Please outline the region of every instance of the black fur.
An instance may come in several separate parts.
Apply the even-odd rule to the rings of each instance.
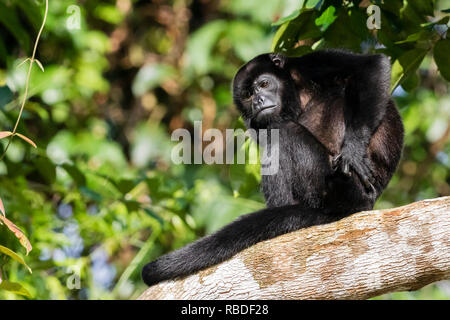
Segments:
[[[388,59],[381,55],[358,55],[342,51],[330,50],[314,52],[299,58],[288,58],[275,54],[266,54],[256,57],[241,68],[235,77],[233,85],[234,100],[248,127],[257,128],[279,129],[280,143],[279,171],[273,175],[263,176],[262,187],[268,208],[242,216],[215,233],[161,257],[145,266],[142,273],[145,283],[149,285],[165,280],[187,275],[225,260],[242,250],[261,241],[302,228],[335,221],[358,211],[372,209],[375,201],[387,185],[399,163],[403,142],[403,126],[397,110],[389,94],[390,71]]]

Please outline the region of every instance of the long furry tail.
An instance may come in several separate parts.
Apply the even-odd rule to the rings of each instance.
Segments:
[[[184,247],[160,257],[144,266],[142,273],[142,277],[145,283],[150,286],[162,281],[188,275],[208,267],[222,262],[230,258],[237,253],[259,242],[303,228],[335,221],[349,214],[339,214],[328,212],[324,209],[306,209],[296,205],[265,209],[242,216],[211,235],[206,236]]]

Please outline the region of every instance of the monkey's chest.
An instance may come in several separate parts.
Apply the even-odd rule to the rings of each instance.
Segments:
[[[271,149],[278,147],[278,170],[270,174],[262,175],[262,189],[266,199],[267,206],[271,207],[295,204],[303,204],[308,207],[313,207],[318,208],[323,207],[327,191],[327,181],[326,177],[332,174],[329,162],[329,158],[328,154],[322,145],[317,142],[308,132],[297,128],[288,128],[284,129],[280,129],[278,146],[271,145]]]

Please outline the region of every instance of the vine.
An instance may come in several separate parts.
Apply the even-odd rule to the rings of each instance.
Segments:
[[[21,63],[17,66],[19,67],[26,62],[30,60],[30,64],[28,69],[26,81],[24,94],[18,116],[14,126],[13,131],[0,131],[0,139],[4,138],[9,136],[10,138],[6,147],[3,153],[0,157],[0,161],[3,159],[14,137],[17,136],[26,141],[36,148],[36,144],[32,140],[25,136],[17,132],[17,128],[21,118],[27,99],[28,92],[32,68],[34,61],[44,73],[44,69],[40,61],[35,58],[36,53],[38,44],[43,30],[45,25],[48,13],[48,0],[46,0],[45,5],[45,9],[43,21],[35,41],[32,56],[26,59]],[[4,209],[3,209],[2,213],[5,214]],[[3,205],[0,206],[3,207]]]

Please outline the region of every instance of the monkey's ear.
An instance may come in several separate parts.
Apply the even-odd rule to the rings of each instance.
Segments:
[[[280,67],[278,68],[283,68],[285,63],[286,58],[282,55],[277,53],[275,54],[270,54],[270,57],[275,66]]]

